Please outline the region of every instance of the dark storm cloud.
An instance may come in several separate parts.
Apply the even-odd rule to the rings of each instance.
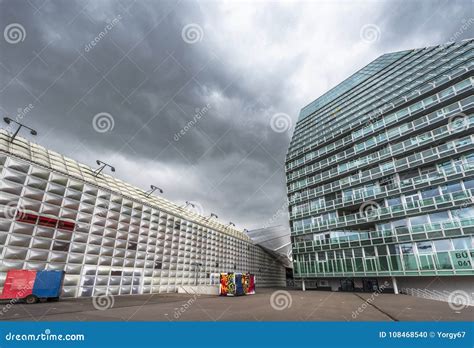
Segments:
[[[277,132],[270,125],[273,114],[288,113],[294,126],[300,108],[354,71],[385,52],[441,43],[448,40],[462,25],[469,2],[456,1],[434,2],[429,7],[420,1],[404,2],[305,2],[294,5],[283,3],[251,3],[168,1],[8,1],[0,1],[0,29],[17,22],[25,29],[25,40],[14,44],[0,38],[0,111],[11,116],[31,103],[34,109],[24,117],[24,121],[38,130],[37,143],[91,165],[99,158],[112,163],[117,167],[117,176],[144,189],[151,183],[164,188],[166,197],[177,202],[188,200],[199,202],[205,213],[216,212],[223,221],[233,220],[239,227],[258,228],[270,222],[287,224],[285,201],[284,159],[291,131]],[[372,44],[361,43],[360,27],[368,22],[380,27],[380,38]],[[93,127],[94,116],[100,113],[111,114],[114,129],[101,133]],[[184,41],[182,31],[190,23],[195,30]],[[462,38],[472,36],[472,28],[461,34]]]

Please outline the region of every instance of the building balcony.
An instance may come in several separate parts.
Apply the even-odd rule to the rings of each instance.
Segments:
[[[474,188],[468,190],[455,192],[400,205],[396,205],[389,207],[382,207],[371,211],[369,216],[360,213],[347,215],[334,219],[319,221],[310,225],[309,227],[293,228],[292,234],[295,235],[310,233],[318,233],[332,230],[336,230],[341,228],[367,224],[376,221],[392,220],[404,217],[415,216],[456,207],[463,207],[474,204]]]
[[[409,179],[402,180],[392,185],[354,192],[352,196],[329,201],[316,208],[291,213],[289,217],[293,220],[306,217],[340,208],[359,205],[369,200],[377,200],[392,196],[400,195],[405,192],[415,191],[446,183],[450,181],[457,180],[474,176],[474,163],[465,163],[465,164],[447,169],[448,170],[439,171]],[[316,199],[316,195],[309,196],[304,200]]]

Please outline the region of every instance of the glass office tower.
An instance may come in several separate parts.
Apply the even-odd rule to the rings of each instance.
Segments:
[[[222,272],[254,273],[257,287],[285,286],[286,270],[279,260],[254,243],[244,232],[179,206],[159,196],[151,194],[107,174],[98,173],[88,166],[18,137],[12,142],[9,134],[2,130],[0,134],[0,288],[2,288],[8,271],[14,269],[41,270],[61,270],[66,272],[61,297],[84,297],[102,295],[120,295],[176,292],[179,286],[211,283],[211,278]]]
[[[409,293],[432,291],[440,296],[458,288],[472,294],[474,281],[474,127],[473,65],[474,39],[461,42],[386,54],[378,58],[302,109],[287,153],[286,172],[295,277],[304,280],[305,286],[338,290],[359,290],[372,291],[383,287],[385,291],[403,291]]]

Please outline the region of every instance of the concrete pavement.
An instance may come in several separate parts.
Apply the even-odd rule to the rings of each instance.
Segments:
[[[53,321],[472,321],[474,317],[474,306],[455,311],[445,302],[417,298],[405,295],[381,294],[374,296],[369,293],[354,293],[288,290],[284,289],[257,289],[257,294],[243,297],[226,297],[180,294],[164,294],[125,296],[118,296],[96,300],[95,307],[92,298],[71,299],[28,305],[20,303],[9,306],[7,301],[0,304],[0,320]]]

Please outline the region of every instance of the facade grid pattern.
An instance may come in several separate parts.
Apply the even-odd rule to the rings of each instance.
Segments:
[[[474,274],[474,77],[474,40],[460,42],[384,55],[366,67],[371,66],[383,57],[385,62],[370,70],[363,80],[353,81],[353,76],[330,91],[330,98],[322,97],[303,109],[288,150],[286,165],[286,172],[295,277],[327,284],[328,279],[340,281],[340,290],[349,279],[382,280],[388,277],[433,276],[462,276],[472,281]]]
[[[55,165],[52,153],[20,138],[11,143],[7,133],[1,132],[0,140],[0,287],[4,282],[7,271],[12,269],[47,270],[64,270],[65,274],[62,297],[73,297],[176,292],[179,285],[209,284],[212,274],[224,272],[249,272],[256,275],[257,286],[283,286],[285,282],[285,268],[272,256],[251,241],[244,233],[181,208],[161,198],[146,197],[142,191],[111,177],[88,179],[92,169],[60,156],[59,165]],[[35,151],[46,154],[42,161],[37,161],[39,155],[30,155]],[[81,170],[74,173],[72,168],[80,166]]]

